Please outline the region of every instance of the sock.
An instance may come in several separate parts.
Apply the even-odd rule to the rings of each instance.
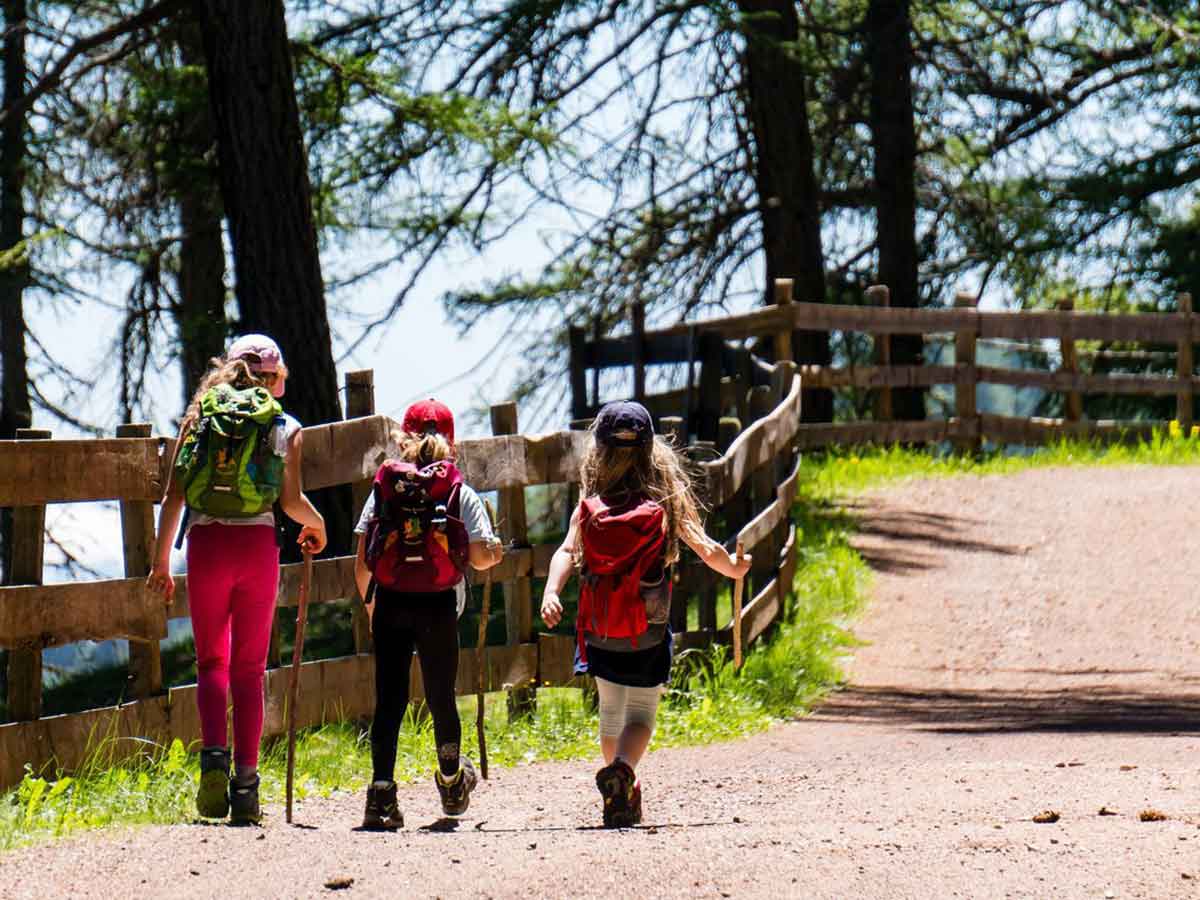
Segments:
[[[457,774],[460,768],[460,751],[458,742],[449,742],[438,746],[438,756],[439,768],[444,781],[449,781]]]
[[[257,770],[257,766],[249,766],[237,765],[234,779],[234,783],[241,786],[248,786],[254,783],[258,776]]]

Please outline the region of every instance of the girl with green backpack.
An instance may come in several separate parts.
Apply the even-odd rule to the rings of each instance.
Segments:
[[[284,413],[277,399],[284,395],[287,373],[278,345],[268,336],[253,334],[237,338],[223,358],[213,360],[185,413],[161,507],[149,588],[171,603],[174,587],[169,565],[170,549],[186,506],[188,596],[197,658],[197,700],[202,730],[201,775],[196,800],[199,815],[243,824],[260,822],[257,764],[263,724],[263,682],[279,579],[279,549],[273,508],[276,501],[285,514],[302,526],[298,541],[316,554],[327,544],[323,518],[301,491],[302,430],[299,422]],[[234,770],[231,782],[226,713],[229,694],[233,694]]]

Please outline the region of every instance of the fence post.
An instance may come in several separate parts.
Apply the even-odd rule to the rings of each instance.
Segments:
[[[534,639],[532,585],[530,576],[523,576],[503,584],[507,640],[508,645],[532,642]],[[524,486],[498,489],[498,514],[501,536],[511,546],[522,548],[529,547]],[[493,435],[518,435],[517,403],[511,401],[491,406],[490,413]],[[535,709],[536,695],[534,687],[513,687],[508,696],[508,706],[510,717],[528,714]]]
[[[586,379],[587,349],[588,344],[586,332],[578,326],[570,326],[568,330],[569,371],[571,394],[572,419],[587,419],[589,408],[588,404]]]
[[[964,454],[975,454],[979,452],[981,443],[976,397],[976,387],[978,378],[976,364],[976,345],[979,329],[977,317],[972,316],[970,324],[955,331],[955,410],[959,428],[958,435],[955,439],[956,448]],[[955,294],[955,308],[975,310],[978,300],[973,294],[966,291]]]
[[[42,584],[43,578],[45,505],[14,508],[12,512],[12,545],[10,569],[5,582],[11,585]],[[40,718],[42,706],[42,650],[40,646],[28,648],[12,648],[9,652],[7,674],[7,701],[9,718],[13,721],[28,721]],[[17,429],[16,436],[18,440],[50,439],[51,431],[36,429]]]
[[[345,406],[347,419],[370,416],[375,414],[375,400],[372,369],[346,372],[344,376],[346,395]],[[372,648],[369,618],[362,602],[353,603],[352,614],[352,627],[354,643],[356,653],[370,653]],[[352,498],[352,515],[356,520],[372,488],[372,479],[364,479],[351,484]],[[356,543],[351,546],[351,553],[356,552]]]
[[[775,534],[764,537],[755,547],[748,549],[752,557],[751,572],[751,589],[746,592],[752,597],[774,577],[776,548],[774,546]],[[775,464],[771,461],[758,466],[752,473],[749,480],[750,494],[749,511],[751,518],[761,512],[774,498],[776,493]],[[762,385],[751,389],[750,399],[752,420],[756,422],[770,413],[777,403],[775,386]]]
[[[774,339],[774,351],[776,361],[793,359],[792,334],[793,329],[790,317],[787,317],[783,327],[775,332]],[[793,301],[794,280],[789,278],[776,278],[774,284],[774,304],[786,313]]]
[[[646,395],[645,376],[645,307],[643,302],[637,302],[630,305],[634,398],[640,402],[644,401]]]
[[[1060,337],[1061,371],[1065,373],[1076,374],[1079,369],[1075,338],[1070,334],[1069,329],[1065,329]],[[1083,416],[1083,398],[1080,392],[1073,390],[1065,391],[1064,400],[1064,409],[1065,419],[1070,422],[1079,422]],[[1058,302],[1057,306],[1061,312],[1070,313],[1074,308],[1074,298],[1064,298]]]
[[[126,578],[145,577],[151,569],[155,537],[154,504],[150,501],[120,501],[120,511],[123,541],[124,570]],[[160,693],[163,687],[161,647],[158,639],[152,637],[147,642],[129,640],[128,670],[131,677],[130,694],[136,698],[144,698]],[[151,424],[123,424],[116,427],[117,438],[149,438],[153,429]],[[147,596],[146,610],[149,626],[165,619],[166,610],[157,596]],[[159,631],[151,626],[147,631],[152,635]]]
[[[885,376],[891,365],[891,335],[888,333],[872,334],[874,349],[874,365],[882,369]],[[874,406],[874,416],[877,421],[889,422],[894,418],[891,386],[883,386],[876,391]],[[890,308],[890,289],[884,284],[869,286],[865,292],[869,304],[885,308]]]
[[[1182,434],[1186,437],[1190,435],[1194,419],[1194,392],[1192,379],[1194,374],[1193,339],[1192,332],[1193,324],[1192,295],[1188,293],[1179,293],[1177,300],[1178,310],[1185,318],[1178,343],[1177,370],[1178,385],[1176,417],[1179,421]]]

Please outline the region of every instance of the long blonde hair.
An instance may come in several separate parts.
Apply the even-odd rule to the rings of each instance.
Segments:
[[[439,433],[417,434],[398,430],[392,432],[392,438],[399,446],[399,456],[402,460],[424,467],[436,461],[455,458],[453,448],[444,436]]]
[[[252,371],[246,359],[240,358],[229,360],[222,357],[215,357],[210,360],[210,368],[202,378],[187,408],[181,424],[181,434],[187,433],[200,418],[200,407],[202,398],[209,390],[218,385],[228,384],[240,390],[252,387],[259,387],[269,389],[269,380]],[[286,377],[287,372],[281,363],[279,370],[271,375],[278,377]]]
[[[670,565],[679,559],[679,538],[685,535],[696,540],[704,539],[704,531],[701,519],[703,508],[694,492],[687,462],[664,437],[655,435],[647,447],[610,447],[595,440],[595,426],[593,422],[593,441],[581,464],[581,495],[586,498],[596,496],[617,501],[640,496],[659,502],[666,514],[667,530],[666,564]],[[577,564],[581,561],[582,547],[572,550]]]

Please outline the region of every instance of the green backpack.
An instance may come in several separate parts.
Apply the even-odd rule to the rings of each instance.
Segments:
[[[188,509],[211,516],[234,518],[255,516],[270,510],[280,495],[285,458],[273,448],[272,428],[284,428],[282,408],[265,388],[255,387],[239,390],[225,383],[210,389],[201,399],[199,420],[183,441],[176,462],[176,477],[183,483]]]

